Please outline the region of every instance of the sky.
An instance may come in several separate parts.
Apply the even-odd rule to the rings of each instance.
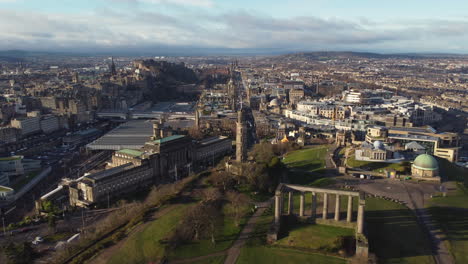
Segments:
[[[425,53],[468,53],[468,1],[464,0],[282,0],[69,0],[0,0],[0,50],[18,49],[36,51],[101,52],[134,52],[191,51],[225,52],[231,50],[263,53],[274,52],[319,51],[362,51],[388,53],[420,52]]]

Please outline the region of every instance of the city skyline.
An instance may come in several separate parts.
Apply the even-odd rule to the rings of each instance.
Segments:
[[[280,53],[300,51],[363,51],[387,53],[423,52],[440,53],[468,53],[468,49],[462,45],[468,38],[468,18],[459,10],[466,10],[468,4],[461,1],[440,2],[434,1],[423,1],[380,3],[365,1],[349,3],[345,1],[308,1],[298,0],[285,2],[257,1],[238,1],[234,2],[211,0],[126,0],[72,1],[54,1],[0,0],[0,50],[22,49],[36,51],[91,52],[157,52],[161,50],[168,52],[178,52],[229,53],[233,51],[253,53]]]

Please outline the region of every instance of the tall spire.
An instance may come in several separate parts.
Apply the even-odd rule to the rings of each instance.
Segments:
[[[111,70],[110,68],[111,72],[112,77],[113,76],[117,74],[116,69],[116,67],[112,56],[111,59]]]

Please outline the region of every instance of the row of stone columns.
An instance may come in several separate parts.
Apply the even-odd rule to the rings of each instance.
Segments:
[[[277,192],[275,196],[275,223],[280,223],[280,218],[284,210],[284,198],[282,192]],[[363,232],[364,217],[364,212],[365,200],[359,199],[357,221],[357,230],[358,234]],[[353,200],[353,196],[349,195],[348,198],[347,213],[346,222],[352,222]],[[322,219],[328,219],[328,193],[323,193],[323,198]],[[334,220],[339,221],[340,219],[340,194],[336,194],[335,203],[335,209]],[[305,204],[305,193],[300,191],[300,199],[299,216],[304,218]],[[317,193],[312,192],[312,211],[311,215],[312,219],[316,218],[317,197]],[[288,192],[288,209],[287,214],[289,215],[293,214],[294,201],[293,200],[293,192]]]

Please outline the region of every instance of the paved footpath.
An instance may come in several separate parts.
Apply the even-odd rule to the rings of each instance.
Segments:
[[[425,188],[423,184],[419,184],[407,182],[390,180],[380,180],[378,181],[370,181],[369,184],[361,184],[356,187],[361,190],[371,194],[401,201],[405,203],[410,209],[414,211],[418,222],[429,237],[434,251],[433,255],[434,259],[437,264],[451,264],[455,263],[453,258],[446,245],[443,241],[446,240],[445,235],[439,231],[425,205],[425,201],[429,200],[430,194],[434,192],[429,189]],[[391,186],[387,189],[382,187],[386,185]]]
[[[241,249],[254,231],[256,225],[259,218],[266,210],[271,204],[273,200],[271,198],[269,201],[257,204],[258,208],[257,210],[251,217],[244,228],[241,232],[238,238],[233,244],[227,253],[227,257],[224,264],[235,264],[240,254]]]

